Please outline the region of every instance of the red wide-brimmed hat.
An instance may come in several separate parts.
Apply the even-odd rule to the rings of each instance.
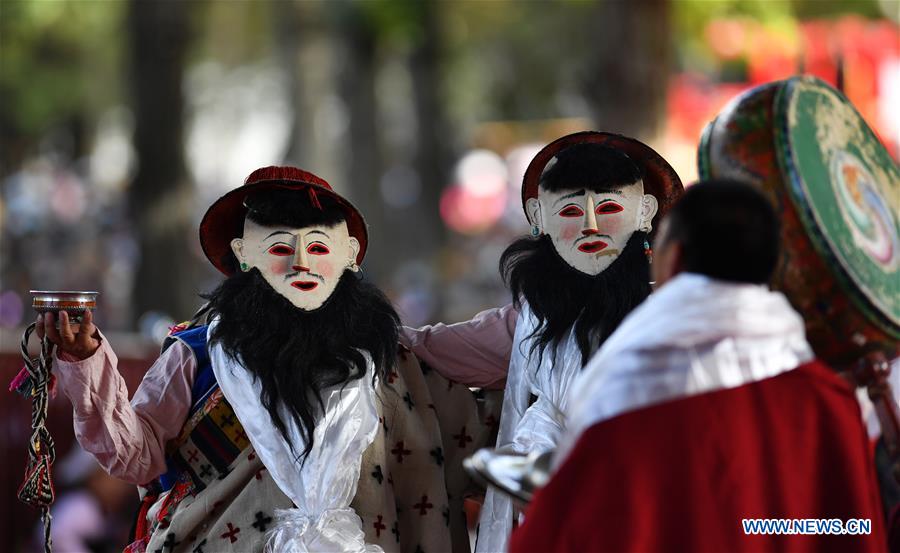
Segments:
[[[318,203],[318,197],[327,196],[336,201],[346,211],[349,234],[359,240],[360,248],[356,258],[357,264],[361,264],[364,258],[367,246],[367,231],[364,219],[358,210],[347,200],[335,192],[325,180],[311,173],[292,167],[269,166],[255,170],[246,179],[244,185],[227,193],[212,204],[203,217],[199,230],[201,246],[208,259],[219,271],[229,277],[236,269],[230,244],[233,239],[242,236],[245,218],[248,210],[244,203],[246,198],[251,194],[263,191],[284,189],[301,191],[307,190],[313,203]]]
[[[683,184],[672,166],[654,150],[645,144],[635,139],[612,133],[593,131],[583,131],[561,137],[542,148],[530,163],[524,175],[522,187],[522,202],[527,214],[526,201],[531,198],[537,198],[540,178],[548,162],[561,151],[573,145],[587,143],[600,144],[623,152],[642,168],[645,193],[653,195],[658,201],[657,221],[661,219],[683,192]]]

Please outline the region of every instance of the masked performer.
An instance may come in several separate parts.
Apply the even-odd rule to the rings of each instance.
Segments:
[[[252,173],[244,184],[213,203],[200,225],[200,240],[207,257],[227,278],[209,297],[207,324],[174,333],[158,361],[150,368],[130,403],[112,348],[86,317],[82,331],[74,336],[61,312],[62,331],[56,331],[51,315],[44,318],[44,330],[59,347],[56,375],[75,408],[75,429],[79,442],[114,476],[143,486],[143,505],[130,551],[262,551],[265,542],[273,551],[467,551],[468,540],[462,506],[466,483],[460,460],[485,440],[470,391],[421,368],[414,356],[398,349],[399,320],[394,310],[379,290],[359,278],[357,271],[366,251],[366,230],[361,214],[317,176],[290,167],[267,167]]]
[[[504,378],[502,362],[509,362],[497,447],[519,452],[545,451],[553,449],[564,427],[571,382],[591,356],[628,313],[650,294],[650,234],[655,214],[665,211],[683,189],[673,169],[651,148],[634,139],[608,133],[582,132],[560,138],[540,151],[526,170],[522,190],[523,205],[533,234],[508,246],[501,259],[501,271],[513,295],[514,306],[484,312],[468,323],[404,331],[411,349],[445,375],[470,385],[491,385]],[[505,551],[514,516],[511,500],[488,489],[479,527],[477,551]]]
[[[568,426],[554,460],[559,469],[530,504],[525,522],[513,535],[510,552],[549,551],[885,551],[886,540],[873,458],[852,386],[814,355],[804,331],[804,321],[782,294],[766,287],[779,259],[779,221],[766,197],[749,185],[728,181],[709,181],[691,186],[663,223],[654,273],[662,287],[624,321],[583,371],[571,399]],[[758,519],[779,519],[772,527]]]

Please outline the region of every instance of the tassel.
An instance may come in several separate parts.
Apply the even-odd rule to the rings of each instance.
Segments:
[[[23,367],[14,379],[9,383],[9,391],[18,393],[25,397],[30,398],[31,394],[31,380],[26,367]]]

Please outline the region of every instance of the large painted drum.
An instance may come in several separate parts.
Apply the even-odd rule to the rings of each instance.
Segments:
[[[784,292],[806,321],[808,338],[818,357],[839,369],[846,369],[868,352],[881,350],[890,358],[900,355],[900,168],[845,96],[822,81],[811,77],[797,77],[755,88],[734,99],[704,130],[698,154],[699,171],[702,178],[733,178],[753,183],[769,196],[780,213],[783,229],[782,255],[772,285]]]

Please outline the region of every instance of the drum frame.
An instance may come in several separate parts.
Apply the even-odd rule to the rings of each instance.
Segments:
[[[773,202],[782,219],[782,251],[772,281],[773,288],[783,291],[805,320],[808,338],[818,357],[839,369],[848,369],[869,351],[882,351],[890,358],[900,355],[900,328],[890,322],[853,282],[818,227],[810,207],[803,202],[804,191],[787,138],[788,129],[783,107],[798,84],[828,86],[814,77],[796,77],[751,89],[736,98],[703,130],[698,151],[698,166],[701,179],[729,178],[751,182]]]

